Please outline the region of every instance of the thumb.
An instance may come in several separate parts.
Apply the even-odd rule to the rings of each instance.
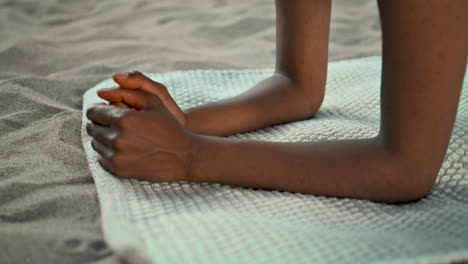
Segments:
[[[159,107],[163,105],[160,99],[156,96],[144,91],[120,88],[106,88],[98,90],[98,96],[109,101],[110,102],[115,104],[122,103],[139,110],[147,109],[151,109]]]

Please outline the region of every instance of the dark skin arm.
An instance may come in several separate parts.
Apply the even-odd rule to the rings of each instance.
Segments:
[[[88,125],[88,133],[94,137],[93,146],[100,155],[100,161],[104,168],[121,177],[135,177],[155,182],[162,181],[183,180],[215,182],[328,196],[356,198],[382,202],[401,202],[419,199],[428,193],[434,182],[446,151],[453,126],[466,65],[467,47],[466,33],[467,17],[467,2],[463,0],[409,0],[405,1],[379,1],[383,34],[383,63],[381,88],[382,114],[381,130],[377,137],[366,139],[297,143],[280,143],[236,140],[196,134],[183,127],[174,114],[160,98],[140,89],[126,89],[124,80],[119,80],[122,88],[109,89],[100,92],[100,96],[114,103],[124,103],[135,107],[139,112],[107,106],[94,106],[88,110],[87,117],[95,123]],[[131,75],[123,79],[133,80]],[[277,7],[282,8],[281,1]]]
[[[328,41],[331,1],[319,1],[299,0],[287,2],[278,0],[277,5],[277,40],[276,69],[274,74],[243,93],[235,97],[182,110],[177,106],[164,85],[150,80],[138,72],[130,73],[132,79],[127,79],[125,74],[118,74],[113,76],[114,80],[123,88],[132,89],[140,89],[158,95],[163,103],[182,125],[192,132],[207,135],[224,136],[253,130],[280,123],[288,122],[310,118],[319,108],[323,100],[326,79],[328,56]],[[124,103],[113,103],[114,106],[127,107]],[[100,96],[107,100],[106,92],[99,92]],[[226,116],[235,117],[226,120]]]
[[[277,62],[275,74],[238,96],[224,100],[186,109],[186,128],[193,132],[206,135],[226,136],[236,133],[249,131],[275,124],[300,120],[311,117],[319,108],[323,100],[326,76],[328,53],[328,38],[330,15],[330,1],[295,0],[297,1],[277,1]],[[226,116],[237,117],[226,120]]]

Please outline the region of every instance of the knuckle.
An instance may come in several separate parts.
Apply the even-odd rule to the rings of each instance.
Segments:
[[[122,140],[120,136],[116,135],[110,138],[110,146],[114,149],[119,149],[122,145]]]
[[[115,125],[119,128],[120,128],[124,127],[126,122],[124,118],[125,117],[117,117],[115,120]]]
[[[166,94],[168,94],[169,93],[168,88],[164,85],[160,84],[162,85],[159,85],[159,87],[160,91]]]
[[[166,86],[162,86],[160,89],[161,97],[161,99],[165,99],[166,100],[170,98],[171,98],[171,96],[167,87]]]
[[[121,165],[121,161],[120,154],[117,152],[112,152],[107,159],[112,166],[112,167],[114,171],[120,169]]]
[[[131,72],[128,74],[135,77],[140,77],[144,75],[139,71],[136,70]]]
[[[159,107],[163,104],[160,98],[156,96],[152,96],[154,97],[151,97],[150,102],[150,104],[154,107]]]
[[[130,111],[126,110],[128,109],[123,109],[121,108],[118,110],[122,110],[116,114],[115,121],[116,126],[120,128],[125,127],[126,127],[129,121],[129,117]]]
[[[115,125],[119,128],[127,127],[126,126],[127,122],[126,117],[122,115],[123,116],[116,117],[115,121]]]

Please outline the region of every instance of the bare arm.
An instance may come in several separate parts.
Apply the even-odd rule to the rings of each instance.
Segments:
[[[191,108],[185,110],[186,116],[185,127],[191,131],[202,134],[221,136],[258,129],[270,125],[304,119],[313,115],[319,108],[323,99],[326,77],[328,50],[328,38],[330,14],[330,0],[322,0],[318,1],[302,0],[291,1],[285,0],[277,0],[277,62],[275,74],[259,83],[249,90],[236,97]],[[227,115],[234,118],[226,119]]]
[[[379,137],[368,139],[299,143],[277,143],[235,140],[203,136],[199,136],[200,148],[192,167],[192,178],[197,180],[331,196],[357,198],[388,202],[409,201],[423,197],[432,187],[443,159],[452,130],[465,69],[467,52],[466,29],[467,1],[461,0],[408,0],[404,1],[380,1],[384,48],[382,80],[382,125]]]
[[[381,103],[381,133],[386,147],[410,175],[418,176],[402,179],[402,181],[412,181],[423,186],[426,190],[432,186],[445,155],[453,127],[465,71],[468,48],[467,35],[468,18],[467,20],[468,0],[434,0],[388,1],[380,0],[379,5],[383,34],[383,57]]]
[[[100,91],[100,96],[112,103],[124,103],[140,111],[134,111],[103,105],[91,107],[86,114],[92,122],[87,127],[88,132],[93,138],[93,147],[100,154],[99,161],[103,167],[118,176],[131,177],[152,181],[167,181],[182,180],[215,182],[328,196],[358,198],[384,202],[398,202],[419,199],[429,192],[440,168],[452,130],[466,66],[468,44],[466,31],[468,2],[464,0],[381,0],[379,4],[383,31],[383,62],[381,92],[382,123],[379,135],[375,138],[303,143],[280,143],[238,140],[195,134],[184,128],[174,103],[156,95],[161,85],[144,80],[141,74],[115,77],[122,87]],[[277,70],[293,79],[294,83],[307,82],[316,78],[305,78],[309,63],[302,64],[300,59],[295,59],[295,49],[289,56],[286,41],[278,47],[286,54],[280,55]],[[259,91],[237,101],[263,105],[274,110],[276,104],[292,100],[279,88],[271,93]],[[254,128],[255,118],[241,115],[240,123],[227,123],[231,132],[241,128]],[[309,41],[308,36],[303,39],[288,35],[294,31],[295,24],[284,23],[283,31],[288,40]],[[229,102],[225,108],[214,105],[212,109],[219,107],[224,116],[240,106]],[[209,127],[210,131],[222,134],[230,131],[219,130],[226,122],[217,119],[221,126]],[[297,5],[308,3],[312,6],[329,4],[328,0],[307,2],[295,1]],[[290,6],[283,6],[286,2],[278,1],[279,7],[289,11],[304,15],[301,8],[293,12]],[[268,117],[283,118],[284,109],[275,116],[269,113]],[[317,74],[312,67],[311,76]],[[291,42],[294,47],[302,46]]]

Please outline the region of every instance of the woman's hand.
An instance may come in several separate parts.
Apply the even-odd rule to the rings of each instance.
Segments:
[[[88,134],[93,137],[92,144],[93,149],[100,154],[98,160],[104,169],[119,177],[129,177],[156,182],[186,180],[190,180],[190,170],[192,159],[196,155],[197,149],[193,134],[184,128],[181,123],[169,110],[159,97],[151,93],[137,89],[112,88],[105,91],[106,95],[111,95],[112,102],[118,102],[126,105],[130,108],[121,108],[100,104],[90,107],[86,114],[91,123],[86,126]],[[140,111],[129,109],[132,108]]]
[[[113,75],[113,79],[116,83],[120,85],[119,89],[120,88],[140,90],[145,91],[151,94],[158,96],[161,101],[167,109],[177,120],[182,126],[185,126],[185,117],[184,113],[181,109],[176,103],[172,97],[169,93],[166,87],[162,84],[154,81],[137,71],[129,73],[119,73]],[[121,101],[120,97],[116,97],[114,94],[115,88],[108,89],[102,89],[98,90],[98,96],[110,102],[110,104],[119,108],[132,108],[128,105]]]

